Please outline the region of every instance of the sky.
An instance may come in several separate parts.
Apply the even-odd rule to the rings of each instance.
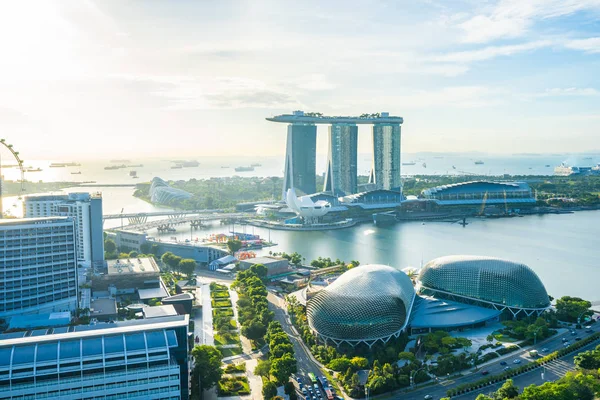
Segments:
[[[403,152],[457,152],[476,151],[494,153],[573,153],[600,149],[600,0],[400,1],[306,1],[88,0],[0,1],[0,136],[14,145],[25,159],[97,159],[123,157],[247,155],[284,155],[286,125],[267,122],[265,117],[300,109],[334,115],[349,115],[386,111],[403,117],[402,138]],[[370,128],[360,127],[359,152],[370,152]],[[327,152],[327,127],[320,126],[318,152]]]

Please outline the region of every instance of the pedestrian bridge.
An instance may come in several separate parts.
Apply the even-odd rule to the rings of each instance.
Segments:
[[[256,217],[256,213],[222,213],[200,214],[196,213],[191,215],[188,213],[187,215],[167,214],[167,218],[159,219],[150,221],[146,218],[140,218],[132,217],[128,218],[129,224],[121,228],[123,229],[137,231],[145,231],[153,229],[157,229],[160,231],[167,231],[173,228],[177,225],[186,224],[190,224],[191,227],[197,227],[201,226],[206,222],[212,221],[243,220]]]
[[[103,222],[110,219],[121,219],[126,218],[131,226],[132,225],[143,224],[147,222],[149,217],[156,217],[165,216],[169,219],[176,219],[192,215],[212,214],[217,213],[223,213],[223,210],[219,209],[214,209],[210,210],[192,210],[188,211],[176,210],[170,210],[150,212],[131,213],[109,214],[103,215]]]

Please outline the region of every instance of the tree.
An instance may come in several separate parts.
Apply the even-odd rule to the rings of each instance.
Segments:
[[[241,332],[244,336],[250,340],[257,340],[262,339],[265,335],[267,330],[264,324],[256,320],[252,320],[242,326]]]
[[[133,250],[129,252],[128,256],[131,258],[137,258],[139,254],[137,251]]]
[[[259,360],[254,370],[254,374],[260,376],[267,378],[269,377],[270,373],[271,366],[271,362],[268,360]]]
[[[297,368],[296,361],[293,355],[286,353],[281,358],[273,359],[271,362],[271,368],[270,373],[276,380],[277,384],[282,384],[286,382],[290,378],[291,374],[297,372]]]
[[[216,385],[221,378],[222,374],[221,366],[223,357],[221,352],[214,346],[202,345],[194,347],[191,353],[194,358],[194,364],[192,384],[193,389],[195,384],[197,390],[199,389],[198,382],[202,385],[202,389],[209,389]]]
[[[488,334],[490,335],[487,335],[486,340],[491,344],[494,340],[495,339],[493,335],[492,334]]]
[[[231,239],[227,241],[227,246],[229,250],[232,255],[236,252],[241,249],[242,245],[243,245],[241,241],[235,239]]]
[[[285,383],[284,388],[284,393],[288,395],[290,400],[297,400],[297,396],[295,387],[293,383],[294,382],[289,381]]]
[[[111,239],[109,238],[104,241],[104,248],[107,253],[115,253],[117,249],[116,243]]]
[[[556,313],[559,320],[571,322],[579,322],[578,319],[579,317],[582,321],[585,316],[588,316],[592,313],[588,310],[591,307],[591,303],[578,297],[564,296],[557,300],[556,305]]]
[[[263,380],[263,385],[262,394],[264,399],[266,400],[270,400],[275,396],[277,395],[277,386],[272,382],[268,380],[264,379]]]
[[[597,349],[592,351],[588,351],[582,352],[574,357],[574,362],[577,367],[583,369],[596,369],[600,368],[600,353]]]
[[[149,306],[158,306],[162,305],[161,301],[157,298],[151,298],[148,302]]]
[[[342,358],[337,358],[332,360],[328,363],[327,367],[333,370],[333,371],[340,372],[348,370],[348,368],[352,368],[352,365],[351,360],[346,357],[340,357]]]
[[[172,269],[175,270],[179,267],[179,264],[182,259],[181,257],[177,256],[170,252],[167,252],[162,255],[161,260],[161,261]]]
[[[414,354],[410,352],[403,352],[405,351],[398,353],[398,360],[407,360],[407,361],[412,363],[415,362],[416,358]]]
[[[279,344],[270,350],[271,358],[280,358],[285,354],[294,354],[294,349],[292,344],[290,343],[286,343],[288,344]]]
[[[191,259],[183,259],[179,262],[178,269],[178,270],[184,274],[189,278],[192,276],[195,270],[196,266],[197,265],[195,260]]]
[[[268,272],[268,271],[267,267],[262,264],[258,263],[259,264],[254,264],[250,267],[250,271],[254,272],[259,278],[263,279],[267,276]]]
[[[519,396],[519,388],[515,386],[512,379],[508,379],[496,392],[494,398],[498,400],[513,399]]]

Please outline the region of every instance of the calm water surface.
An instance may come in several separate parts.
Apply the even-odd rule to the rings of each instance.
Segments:
[[[508,219],[471,219],[466,227],[444,222],[406,222],[384,227],[365,224],[342,230],[313,232],[295,232],[271,230],[249,226],[222,226],[214,223],[208,229],[190,230],[189,226],[180,226],[177,233],[167,233],[161,237],[167,240],[174,235],[180,240],[205,238],[211,233],[235,231],[253,232],[278,243],[278,246],[259,251],[258,254],[266,254],[270,251],[300,252],[308,261],[321,256],[341,259],[347,261],[358,260],[362,263],[381,263],[400,268],[415,266],[439,256],[455,254],[470,254],[502,257],[527,264],[540,276],[552,296],[575,295],[596,301],[600,299],[600,211],[588,211],[571,214],[530,216]],[[135,212],[158,210],[159,208],[131,196],[132,188],[100,188],[103,194],[104,213]],[[4,209],[11,208],[17,216],[21,209],[17,198],[4,198]],[[105,228],[120,226],[119,219],[105,222]],[[156,230],[147,233],[160,237]]]

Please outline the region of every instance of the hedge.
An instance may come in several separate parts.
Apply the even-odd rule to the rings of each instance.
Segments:
[[[594,333],[594,334],[586,338],[571,345],[554,352],[536,360],[497,375],[494,375],[480,379],[477,381],[460,385],[454,388],[450,389],[446,392],[447,396],[454,396],[459,395],[490,385],[502,382],[511,377],[530,371],[558,358],[560,358],[577,350],[599,339],[600,339],[600,333]]]

